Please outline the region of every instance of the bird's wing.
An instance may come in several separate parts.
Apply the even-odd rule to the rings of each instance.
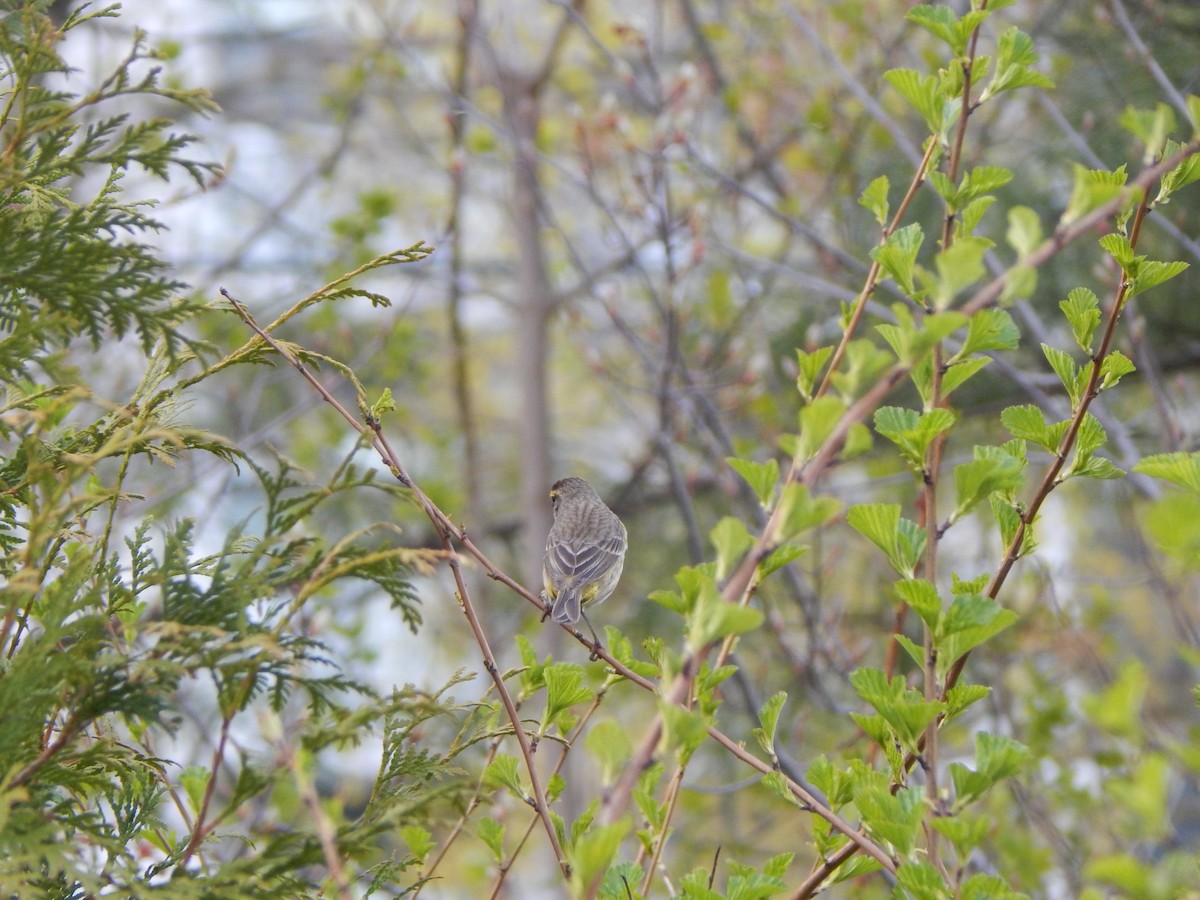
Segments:
[[[589,542],[549,540],[546,550],[546,561],[554,584],[559,585],[568,580],[579,589],[601,578],[625,553],[627,540],[624,534],[618,534],[600,542]]]

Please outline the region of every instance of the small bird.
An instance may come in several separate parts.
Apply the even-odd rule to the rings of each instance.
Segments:
[[[628,541],[626,527],[585,480],[572,476],[556,481],[549,493],[554,513],[554,522],[548,534],[543,569],[544,597],[553,603],[550,614],[556,623],[573,624],[582,616],[595,641],[594,653],[601,644],[584,611],[584,607],[600,603],[611,595],[621,575]]]

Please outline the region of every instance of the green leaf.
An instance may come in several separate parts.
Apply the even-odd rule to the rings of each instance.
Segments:
[[[779,469],[777,461],[773,459],[760,463],[728,456],[726,461],[747,483],[753,490],[764,508],[769,507],[779,476]]]
[[[934,76],[924,76],[920,73],[910,69],[897,68],[886,72],[884,77],[908,102],[922,117],[931,133],[940,134],[945,122],[946,93],[939,79]]]
[[[940,407],[923,414],[897,407],[882,407],[875,412],[874,423],[876,430],[899,448],[903,457],[918,471],[924,469],[925,455],[936,437],[952,427],[957,417],[953,411]]]
[[[201,809],[208,784],[211,777],[211,770],[198,766],[189,766],[179,775],[179,782],[187,795],[191,810],[195,812]]]
[[[841,399],[827,395],[815,399],[800,410],[799,416],[800,426],[800,437],[797,449],[797,458],[805,462],[815,456],[837,425],[845,410],[845,404]]]
[[[975,733],[975,752],[977,767],[974,772],[962,764],[956,763],[950,766],[951,777],[955,785],[957,804],[964,806],[979,798],[996,783],[1017,774],[1030,758],[1030,750],[1012,738],[981,731]]]
[[[998,876],[981,873],[977,873],[967,878],[962,884],[959,900],[1028,900],[1028,895],[1015,891]]]
[[[975,313],[969,320],[967,334],[962,347],[950,361],[951,365],[973,354],[986,351],[1015,349],[1019,343],[1020,333],[1011,316],[1007,311],[993,307]]]
[[[416,825],[402,825],[399,830],[402,838],[413,856],[422,863],[435,846],[431,833],[423,827]]]
[[[995,493],[989,500],[995,520],[1000,529],[1003,546],[1007,548],[1011,545],[1020,527],[1021,515],[1011,502]],[[1022,545],[1018,554],[1018,558],[1028,555],[1036,548],[1036,543],[1033,537],[1033,530],[1031,526],[1027,526],[1022,537]]]
[[[797,349],[799,372],[797,379],[797,389],[806,402],[811,402],[817,383],[818,376],[833,353],[835,348],[826,345],[817,349],[810,353]]]
[[[947,44],[955,57],[965,55],[970,35],[988,15],[987,10],[974,10],[966,12],[960,20],[949,7],[922,4],[912,8],[904,18],[922,27]]]
[[[988,696],[991,692],[989,686],[966,684],[960,682],[948,690],[946,696],[947,711],[946,715],[947,721],[959,715],[972,705]]]
[[[1041,410],[1034,405],[1010,406],[1001,412],[1001,421],[1004,426],[1014,437],[1031,442],[1051,452],[1056,452],[1058,440],[1046,423]]]
[[[899,868],[896,874],[897,884],[903,889],[904,895],[912,900],[951,900],[952,895],[948,890],[944,879],[934,866],[925,862],[908,862]]]
[[[1101,367],[1100,389],[1104,390],[1116,385],[1123,376],[1136,371],[1136,367],[1131,360],[1119,351],[1113,350],[1105,358]]]
[[[914,223],[896,230],[881,244],[871,250],[871,258],[878,262],[883,272],[892,278],[904,293],[915,300],[918,295],[914,280],[916,259],[923,241],[923,231],[918,223]]]
[[[1051,367],[1055,372],[1066,389],[1073,408],[1078,406],[1082,392],[1086,385],[1086,379],[1081,379],[1082,370],[1077,368],[1070,355],[1063,351],[1043,343],[1041,347],[1044,354]]]
[[[967,318],[958,312],[943,312],[924,316],[918,327],[909,311],[903,304],[895,304],[892,308],[897,320],[895,324],[885,323],[876,326],[876,330],[885,338],[902,363],[912,365],[930,352],[937,343],[967,323]]]
[[[862,534],[883,551],[893,568],[904,578],[913,578],[925,545],[925,533],[915,522],[900,518],[900,505],[886,504],[865,504],[851,507],[847,515],[847,523]]]
[[[911,786],[898,790],[894,796],[885,788],[871,788],[863,791],[854,799],[864,823],[872,836],[893,846],[902,858],[913,852],[924,809],[921,787]],[[907,869],[920,864],[908,863],[899,867],[897,875]],[[938,883],[943,884],[939,877]]]
[[[1018,206],[1011,209],[1008,214],[1008,229],[1006,235],[1006,241],[1016,250],[1019,262],[1023,261],[1042,243],[1043,235],[1040,219],[1035,211],[1025,206]]]
[[[627,818],[607,825],[594,825],[565,849],[571,871],[570,880],[571,896],[579,897],[585,896],[590,885],[601,877],[612,862],[631,825]]]
[[[546,706],[543,715],[543,723],[546,727],[551,723],[563,712],[577,704],[594,698],[594,691],[584,683],[584,672],[582,667],[573,663],[556,663],[546,667],[545,676],[547,692]]]
[[[695,652],[726,636],[747,632],[761,625],[764,617],[761,610],[725,602],[711,576],[704,576],[688,618],[687,640],[689,649]]]
[[[983,258],[988,245],[986,241],[977,237],[964,237],[954,243],[947,249],[938,253],[935,258],[935,266],[938,275],[933,296],[934,309],[946,310],[961,291],[981,278],[985,273]]]
[[[774,743],[776,730],[780,714],[787,697],[785,692],[780,691],[767,700],[759,711],[759,721],[761,727],[754,729],[753,733],[764,751],[773,758],[775,757]]]
[[[1200,179],[1200,155],[1193,154],[1187,157],[1160,180],[1160,190],[1155,200],[1155,206],[1168,203],[1173,194],[1178,190]],[[1172,140],[1167,140],[1163,154],[1163,158],[1170,158],[1180,152],[1183,146]]]
[[[716,578],[721,581],[728,575],[747,550],[753,545],[754,540],[743,523],[738,519],[726,516],[722,518],[710,532],[710,539],[717,551]]]
[[[667,749],[677,752],[682,762],[686,762],[707,738],[709,721],[707,717],[695,711],[686,709],[675,704],[660,700],[658,707],[664,723],[663,743]]]
[[[600,765],[601,779],[604,785],[612,784],[623,769],[632,754],[632,744],[627,730],[614,720],[606,719],[595,724],[588,733],[585,739],[585,745],[587,749]]]
[[[1181,261],[1164,262],[1139,259],[1132,287],[1126,295],[1126,299],[1140,294],[1177,276],[1189,268],[1189,264]]]
[[[952,604],[944,613],[935,633],[935,645],[938,649],[938,673],[941,678],[958,659],[1014,623],[1018,617],[1013,611],[1005,609],[983,594],[961,594],[956,596]]]
[[[912,578],[899,581],[895,583],[894,587],[899,597],[930,627],[935,627],[941,616],[943,605],[935,586],[929,580]]]
[[[962,207],[958,215],[958,225],[955,232],[955,239],[959,240],[969,237],[975,237],[974,233],[986,213],[996,201],[996,197],[988,195],[976,198]],[[979,239],[985,240],[989,249],[994,246],[993,242],[984,238]]]
[[[776,514],[778,526],[772,537],[772,543],[782,544],[794,539],[810,529],[825,524],[841,511],[841,502],[833,497],[812,497],[806,485],[794,482],[785,486],[781,494]]]
[[[476,823],[476,833],[492,853],[493,859],[499,862],[503,861],[505,855],[503,848],[504,826],[495,819],[490,817],[484,817]]]
[[[1147,456],[1134,466],[1134,471],[1170,482],[1195,492],[1200,492],[1200,453],[1173,452]]]
[[[989,357],[970,357],[949,364],[942,378],[942,394],[943,398],[947,397],[956,389],[992,362]],[[923,399],[928,403],[928,398],[922,393]]]
[[[519,799],[523,802],[528,795],[518,774],[518,762],[516,758],[507,754],[498,754],[494,760],[485,768],[483,775],[484,784],[494,787],[506,787]]]
[[[1052,79],[1029,68],[1039,60],[1034,50],[1032,38],[1014,27],[1002,33],[997,41],[996,58],[993,78],[980,96],[979,103],[985,102],[999,93],[1024,87],[1042,87],[1049,88],[1054,86]]]
[[[788,543],[781,545],[771,552],[759,566],[759,577],[761,581],[778,570],[794,561],[806,552],[808,548],[802,545]]]
[[[892,366],[892,359],[887,352],[877,347],[869,339],[859,339],[850,342],[847,346],[843,369],[832,374],[832,382],[844,399],[849,402],[855,399],[876,383],[880,375]]]
[[[1118,120],[1118,124],[1134,135],[1144,146],[1142,165],[1149,166],[1156,162],[1160,157],[1168,137],[1175,129],[1176,123],[1173,111],[1167,104],[1161,102],[1152,110],[1137,109],[1128,105]]]
[[[926,699],[921,693],[908,688],[902,676],[898,675],[889,681],[881,670],[870,668],[860,668],[852,672],[850,677],[851,683],[860,697],[874,708],[879,716],[887,723],[895,738],[908,750],[915,750],[919,739],[926,729],[945,708],[943,703]]]
[[[996,457],[976,459],[954,467],[954,476],[956,491],[956,508],[950,517],[950,521],[956,521],[995,492],[1009,492],[1022,484],[1024,466],[1020,461],[1005,454]]]
[[[987,836],[991,828],[991,822],[984,816],[970,817],[962,814],[951,817],[943,816],[932,819],[931,823],[934,829],[951,841],[960,858],[967,858],[973,850],[979,846]]]
[[[1061,301],[1059,305],[1071,326],[1076,343],[1081,349],[1090,354],[1092,350],[1092,341],[1096,328],[1100,325],[1101,316],[1098,299],[1093,292],[1085,288],[1080,287],[1072,290],[1065,301]]]
[[[864,207],[872,213],[879,225],[886,226],[890,209],[888,198],[890,183],[886,175],[881,175],[873,180],[863,192],[858,201],[860,205]]]
[[[1127,178],[1126,168],[1122,166],[1113,171],[1101,170],[1089,170],[1076,163],[1073,168],[1074,174],[1072,193],[1061,219],[1062,226],[1069,225],[1090,211],[1119,196],[1124,188]]]

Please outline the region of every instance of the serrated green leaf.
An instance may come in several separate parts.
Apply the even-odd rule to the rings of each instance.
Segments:
[[[797,389],[807,403],[812,400],[818,377],[834,350],[832,346],[825,346],[817,349],[810,353],[797,349],[799,372],[797,378]]]
[[[906,863],[897,872],[896,879],[899,887],[903,889],[904,896],[913,900],[949,900],[951,894],[946,888],[945,880],[935,867],[925,862],[919,861]]]
[[[1002,309],[992,307],[979,311],[970,318],[966,337],[961,348],[949,362],[953,364],[975,353],[994,350],[1015,349],[1019,343],[1020,333],[1010,314]]]
[[[877,839],[891,844],[903,858],[912,852],[924,813],[924,807],[921,787],[910,786],[899,789],[894,796],[887,789],[873,788],[862,791],[855,799],[864,823],[871,834]],[[897,869],[897,874],[916,864],[907,863]],[[939,877],[938,884],[944,884]]]
[[[1023,483],[1023,464],[1007,454],[993,458],[976,459],[954,467],[954,475],[956,494],[956,508],[949,520],[956,521],[995,492],[1009,492]]]
[[[1126,295],[1126,299],[1136,296],[1177,276],[1189,268],[1189,264],[1181,261],[1162,262],[1139,258],[1132,281],[1132,286]]]
[[[1024,87],[1054,87],[1052,79],[1029,68],[1039,60],[1034,50],[1032,38],[1013,26],[998,37],[993,78],[981,95],[979,102],[983,103],[999,93]]]
[[[798,458],[802,461],[807,461],[815,456],[837,425],[845,410],[845,404],[840,398],[827,395],[815,399],[800,410],[799,416],[800,428],[800,438],[797,450]]]
[[[686,709],[675,704],[660,701],[658,705],[664,724],[663,742],[668,749],[678,753],[682,761],[686,761],[707,738],[709,721],[707,717],[695,711]]]
[[[1006,548],[1011,545],[1019,529],[1021,520],[1020,514],[1013,504],[995,493],[989,500],[993,514],[1001,533],[1002,543]],[[1027,526],[1022,538],[1022,546],[1018,554],[1018,558],[1025,556],[1032,552],[1036,546],[1032,532],[1032,528]]]
[[[890,183],[886,175],[881,175],[873,180],[863,192],[859,198],[858,203],[873,214],[878,224],[882,226],[886,226],[890,209],[888,198]]]
[[[623,769],[632,754],[632,744],[626,729],[612,719],[605,719],[592,726],[585,739],[585,746],[599,764],[602,782],[607,785],[612,783]]]
[[[863,504],[852,507],[847,514],[847,523],[861,533],[882,550],[895,570],[904,578],[912,578],[924,548],[925,534],[915,523],[900,517],[898,505],[886,504]]]
[[[768,507],[774,494],[775,487],[779,479],[779,468],[776,460],[772,459],[759,463],[734,457],[727,457],[726,461],[747,483],[755,493],[764,508]]]
[[[1057,445],[1045,421],[1042,411],[1034,405],[1011,406],[1001,411],[1001,421],[1005,428],[1016,438],[1028,441],[1052,452],[1056,451]]]
[[[947,709],[946,716],[950,719],[960,714],[975,703],[987,697],[992,689],[986,686],[958,683],[948,690],[946,696]]]
[[[593,825],[566,848],[567,856],[571,871],[570,880],[571,897],[585,896],[589,887],[601,877],[611,864],[620,846],[631,826],[627,818],[607,825]]]
[[[778,570],[794,561],[806,552],[808,548],[802,545],[788,543],[781,545],[771,552],[759,566],[759,577],[761,581]]]
[[[946,612],[935,636],[935,646],[939,649],[937,669],[939,677],[943,677],[958,659],[1014,623],[1018,617],[1014,612],[1001,607],[983,594],[962,594],[956,596],[954,601]]]
[[[929,627],[934,627],[941,617],[943,605],[935,587],[929,580],[913,578],[898,581],[893,585],[898,595]]]
[[[1170,482],[1195,492],[1200,492],[1200,453],[1173,452],[1153,455],[1144,458],[1134,466],[1134,471],[1156,478]]]
[[[1160,190],[1155,200],[1155,206],[1168,203],[1175,192],[1184,187],[1200,179],[1200,155],[1193,154],[1185,158],[1173,169],[1164,175],[1160,182]],[[1174,140],[1167,140],[1163,153],[1163,158],[1172,158],[1184,148]]]
[[[773,758],[775,754],[774,744],[776,731],[780,714],[788,696],[785,692],[781,691],[771,696],[763,705],[759,712],[760,729],[755,729],[755,735],[762,749]]]
[[[1127,178],[1125,165],[1113,171],[1101,170],[1089,170],[1076,163],[1073,168],[1074,177],[1071,197],[1061,219],[1063,226],[1073,223],[1088,212],[1119,196],[1124,188]]]
[[[1095,331],[1100,323],[1101,317],[1098,300],[1093,291],[1080,287],[1072,290],[1065,301],[1061,301],[1059,305],[1071,326],[1074,337],[1078,346],[1090,355],[1092,351],[1092,342]]]
[[[918,470],[923,468],[925,454],[936,437],[952,427],[957,417],[953,411],[942,407],[935,408],[924,414],[896,407],[882,407],[874,414],[875,429],[899,448],[902,455]]]
[[[944,89],[939,79],[933,76],[925,76],[913,70],[900,68],[891,70],[885,73],[884,77],[909,103],[922,117],[931,133],[940,134],[944,125],[946,98]]]
[[[921,4],[908,11],[905,18],[925,29],[946,43],[955,57],[965,55],[967,42],[972,32],[988,15],[987,10],[974,10],[966,12],[960,19],[949,7]]]
[[[943,398],[947,397],[956,389],[992,362],[989,357],[969,357],[949,365],[944,374],[941,385]]]
[[[871,254],[872,259],[878,262],[883,272],[892,278],[904,293],[915,299],[918,293],[914,281],[916,259],[924,238],[923,231],[918,223],[914,223],[897,230],[886,239],[884,243],[872,249]]]
[[[402,825],[399,830],[401,836],[411,853],[418,861],[423,863],[425,859],[435,846],[431,833],[423,827],[416,825]]]
[[[1029,749],[1012,738],[981,731],[975,734],[976,771],[972,771],[964,765],[956,763],[950,766],[951,776],[955,786],[957,806],[964,806],[979,798],[997,783],[1018,773],[1031,756]]]
[[[546,706],[543,716],[544,725],[548,725],[562,712],[579,703],[593,699],[594,691],[585,684],[583,667],[573,663],[556,663],[546,667],[545,676],[547,692]]]
[[[1136,371],[1136,367],[1131,360],[1119,351],[1113,350],[1105,358],[1101,367],[1100,389],[1104,390],[1116,385],[1123,376]]]
[[[1019,263],[1027,257],[1042,243],[1043,235],[1040,220],[1036,212],[1026,206],[1018,206],[1011,209],[1008,214],[1008,228],[1006,234],[1006,241],[1016,250]]]
[[[832,382],[845,401],[850,403],[878,381],[879,376],[891,366],[893,361],[890,355],[867,339],[856,339],[847,345],[844,364],[841,370],[833,373]]]
[[[1137,109],[1128,105],[1118,119],[1118,124],[1134,135],[1143,144],[1144,150],[1142,164],[1146,166],[1151,165],[1159,159],[1168,136],[1175,130],[1176,124],[1173,111],[1167,104],[1160,102],[1154,110]]]
[[[954,243],[947,249],[938,253],[935,258],[935,266],[937,273],[936,287],[933,293],[935,309],[946,310],[961,291],[981,278],[985,273],[983,258],[988,245],[985,240],[975,237],[964,237]]]
[[[968,237],[976,237],[974,233],[986,213],[996,201],[996,197],[988,195],[976,198],[962,207],[958,215],[958,226],[955,233],[955,239],[961,239]],[[980,241],[985,239],[989,249],[995,245],[993,241],[980,237]]]
[[[760,626],[764,617],[762,611],[756,608],[740,606],[724,601],[713,580],[709,577],[700,592],[688,618],[687,640],[689,649],[695,652],[726,636],[744,633]]]
[[[711,531],[709,537],[717,551],[716,578],[721,581],[728,575],[747,550],[753,545],[754,539],[740,520],[732,517],[723,517]]]
[[[492,853],[493,859],[500,863],[504,858],[503,842],[504,826],[494,818],[484,817],[476,822],[476,833]]]
[[[772,537],[772,543],[783,544],[794,539],[810,529],[824,524],[839,513],[842,505],[835,497],[812,497],[807,486],[797,482],[786,485],[781,494],[776,514],[777,528]]]
[[[1052,368],[1068,392],[1073,407],[1077,406],[1080,399],[1077,392],[1078,370],[1070,355],[1063,351],[1043,343],[1041,347],[1044,355]]]
[[[485,784],[495,787],[506,787],[519,799],[523,802],[528,796],[518,774],[518,763],[516,758],[507,754],[498,754],[494,760],[484,769],[483,779]]]

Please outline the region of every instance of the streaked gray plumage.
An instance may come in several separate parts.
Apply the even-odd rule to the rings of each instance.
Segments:
[[[627,533],[623,524],[585,480],[573,476],[556,481],[550,492],[555,519],[547,539],[543,574],[545,594],[553,603],[551,615],[555,622],[573,625],[583,614],[583,606],[599,604],[611,595],[621,575],[627,546]]]

